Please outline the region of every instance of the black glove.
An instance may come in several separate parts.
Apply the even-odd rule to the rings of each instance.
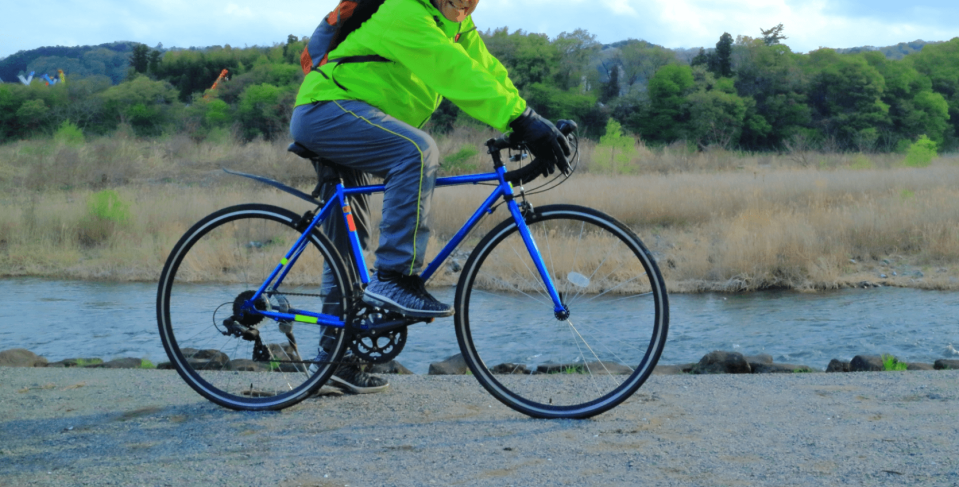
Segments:
[[[570,175],[570,166],[568,157],[571,153],[566,137],[554,124],[538,115],[535,111],[528,107],[518,118],[509,124],[513,131],[509,137],[511,143],[525,142],[534,157],[543,164],[543,175],[552,174],[557,166],[566,175]]]

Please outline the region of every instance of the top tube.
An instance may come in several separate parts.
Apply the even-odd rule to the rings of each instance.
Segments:
[[[436,187],[461,185],[466,184],[474,184],[486,182],[498,182],[499,176],[495,171],[490,173],[486,173],[457,176],[452,176],[437,178],[435,184]],[[385,185],[370,185],[368,186],[363,186],[344,188],[343,193],[346,196],[361,194],[371,194],[385,192]]]

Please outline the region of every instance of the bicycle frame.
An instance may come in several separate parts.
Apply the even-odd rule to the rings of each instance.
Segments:
[[[348,230],[353,259],[359,272],[359,277],[364,285],[370,283],[370,275],[352,216],[348,197],[353,195],[383,193],[386,185],[376,185],[347,188],[340,181],[336,186],[335,196],[329,199],[304,230],[302,234],[250,300],[245,303],[244,310],[279,320],[300,322],[345,328],[345,322],[336,316],[297,309],[290,309],[286,312],[256,310],[253,305],[265,293],[278,287],[309,243],[309,237],[313,230],[330,215],[335,204],[342,208],[345,226]],[[435,185],[441,187],[497,181],[497,187],[486,199],[421,274],[424,282],[431,277],[487,213],[492,214],[493,206],[499,199],[503,198],[542,279],[545,287],[554,304],[554,313],[560,315],[567,312],[526,223],[521,210],[515,200],[512,184],[505,180],[506,169],[499,161],[498,152],[494,156],[496,172],[479,174],[438,178]]]

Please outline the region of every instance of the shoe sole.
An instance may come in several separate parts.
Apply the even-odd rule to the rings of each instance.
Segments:
[[[372,294],[366,291],[362,299],[364,303],[373,306],[382,308],[399,313],[406,316],[420,318],[439,318],[452,316],[455,313],[453,307],[446,311],[434,311],[410,309],[403,306],[383,296]]]
[[[389,388],[389,383],[381,386],[369,387],[360,387],[350,383],[334,375],[330,377],[329,384],[339,388],[344,389],[356,394],[366,394],[382,392]]]

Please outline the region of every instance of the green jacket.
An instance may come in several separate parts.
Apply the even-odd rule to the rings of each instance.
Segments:
[[[461,23],[450,22],[427,0],[386,0],[376,13],[329,54],[330,62],[307,75],[299,90],[296,106],[322,101],[347,99],[363,101],[415,127],[423,127],[445,96],[467,114],[503,132],[509,132],[508,125],[525,110],[526,104],[509,78],[505,67],[488,52],[470,17]],[[379,55],[391,62],[335,63],[338,57]]]

